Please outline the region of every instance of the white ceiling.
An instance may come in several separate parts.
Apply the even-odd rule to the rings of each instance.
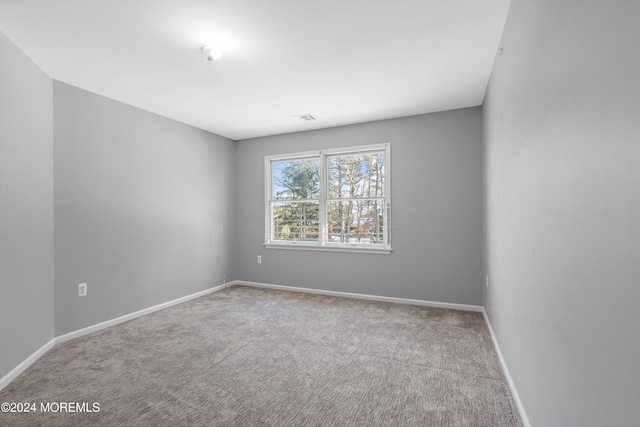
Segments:
[[[481,105],[511,0],[113,0],[0,0],[0,29],[52,78],[235,140]],[[223,57],[209,66],[200,48],[204,44],[221,44]],[[306,123],[293,116],[310,113],[318,120]]]

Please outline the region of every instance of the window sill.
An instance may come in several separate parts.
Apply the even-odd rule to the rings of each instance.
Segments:
[[[363,246],[328,246],[312,245],[297,243],[264,243],[263,246],[268,249],[281,249],[314,251],[335,252],[362,253],[382,255],[387,255],[391,253],[393,249],[387,248],[370,248]]]

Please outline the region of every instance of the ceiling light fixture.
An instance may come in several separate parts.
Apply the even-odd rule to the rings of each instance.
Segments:
[[[201,47],[201,49],[210,65],[214,60],[218,60],[222,57],[222,52],[220,48],[216,48],[206,45]]]

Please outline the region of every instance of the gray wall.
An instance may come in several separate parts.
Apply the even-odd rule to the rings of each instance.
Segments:
[[[231,262],[233,175],[233,141],[55,81],[53,87],[54,111],[55,254],[55,286],[56,335],[69,332],[221,284],[223,275],[232,281]],[[88,296],[80,298],[77,294],[77,284],[88,282]]]
[[[504,55],[497,57],[483,109],[486,148],[487,228],[487,260],[491,283],[485,292],[484,303],[532,426],[637,426],[640,383],[640,167],[640,2],[634,1],[512,1],[503,38]]]
[[[237,197],[234,211],[237,218],[236,270],[239,274],[238,279],[284,285],[454,303],[481,305],[483,273],[482,248],[482,167],[481,108],[467,109],[305,132],[251,139],[236,142],[236,167]],[[392,210],[392,254],[384,255],[267,249],[262,246],[264,238],[264,155],[379,143],[391,142]],[[256,262],[256,255],[262,255],[262,265]]]
[[[0,31],[0,127],[0,378],[54,337],[53,182],[52,89],[52,81]]]

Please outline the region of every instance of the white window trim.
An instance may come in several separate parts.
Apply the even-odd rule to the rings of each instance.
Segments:
[[[265,156],[265,238],[263,247],[273,249],[286,249],[379,254],[388,254],[392,253],[391,240],[391,178],[390,143],[340,148]],[[385,173],[384,192],[385,196],[384,223],[385,244],[381,245],[374,245],[363,243],[332,243],[325,240],[327,235],[326,230],[327,223],[326,216],[326,191],[325,178],[328,174],[326,157],[332,155],[349,155],[377,151],[385,151]],[[319,213],[321,217],[319,233],[320,238],[318,242],[282,241],[271,240],[272,230],[272,211],[271,207],[273,186],[273,170],[272,163],[277,161],[320,157],[320,164],[319,179],[321,183],[319,202]]]

